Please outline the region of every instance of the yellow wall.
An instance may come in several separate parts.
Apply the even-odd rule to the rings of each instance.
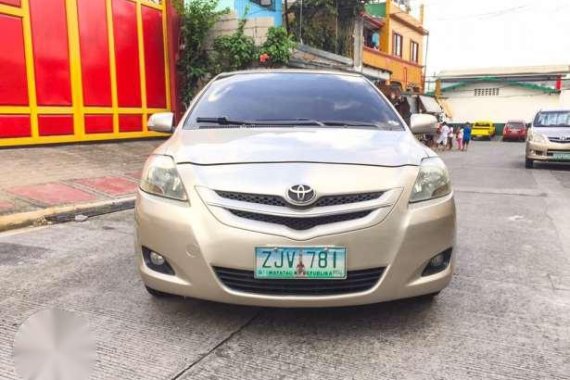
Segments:
[[[412,29],[408,26],[400,22],[400,21],[393,17],[391,21],[391,29],[390,36],[392,40],[393,33],[397,33],[403,36],[403,42],[402,59],[407,61],[411,61],[411,40],[419,44],[419,59],[418,64],[423,65],[424,36],[420,33]],[[391,54],[392,52],[391,47],[388,53]]]
[[[399,82],[403,86],[404,90],[408,85],[421,88],[423,85],[423,70],[420,66],[406,62],[386,53],[373,50],[374,49],[365,48],[362,56],[364,64],[373,67],[385,69],[391,72],[391,82]]]
[[[363,52],[363,63],[369,66],[391,71],[391,82],[399,82],[405,90],[409,86],[423,88],[423,80],[424,44],[425,36],[410,24],[418,28],[422,28],[421,22],[390,1],[386,0],[386,13],[392,16],[384,18],[384,25],[380,31],[380,52],[365,48]],[[402,57],[397,57],[392,55],[393,32],[403,35],[402,50]],[[411,62],[411,41],[418,43],[418,63]]]

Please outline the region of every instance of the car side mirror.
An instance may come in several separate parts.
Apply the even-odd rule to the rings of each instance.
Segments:
[[[152,131],[164,133],[172,133],[174,129],[174,114],[170,112],[166,112],[162,113],[156,113],[150,116],[148,120],[147,125],[148,129]]]
[[[410,120],[410,128],[413,134],[431,134],[436,132],[437,128],[437,119],[435,116],[428,114],[412,114]]]

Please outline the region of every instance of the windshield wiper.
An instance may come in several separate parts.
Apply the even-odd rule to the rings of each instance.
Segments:
[[[241,128],[256,127],[261,127],[265,126],[270,127],[292,127],[299,126],[340,127],[354,127],[393,130],[398,128],[383,125],[377,123],[346,120],[318,120],[301,118],[297,119],[267,119],[245,120],[230,119],[224,116],[219,117],[196,117],[196,123],[204,123],[213,124],[221,126],[236,126]]]
[[[278,119],[242,120],[230,119],[224,116],[220,117],[196,117],[196,123],[208,123],[226,126],[230,126],[233,125],[242,127],[257,126],[324,126],[324,124],[316,120],[306,119]]]
[[[199,123],[209,123],[221,125],[240,125],[251,124],[251,122],[247,121],[230,119],[224,116],[220,117],[197,117],[196,122]]]
[[[385,126],[381,124],[377,123],[357,121],[334,120],[321,121],[325,126],[329,126],[352,127],[371,128],[375,129],[392,130],[400,129],[393,127],[389,126]]]

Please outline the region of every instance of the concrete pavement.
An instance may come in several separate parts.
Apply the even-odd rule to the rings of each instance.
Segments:
[[[469,152],[444,152],[443,157],[449,166],[456,191],[458,215],[457,273],[451,284],[435,301],[409,300],[351,308],[305,310],[250,308],[177,298],[156,300],[147,295],[136,272],[133,254],[133,214],[127,211],[94,218],[82,223],[70,223],[0,234],[0,379],[16,379],[11,358],[11,346],[18,327],[28,316],[49,306],[57,306],[76,313],[89,321],[97,336],[98,356],[93,379],[323,379],[570,379],[570,273],[569,232],[570,167],[548,166],[530,170],[524,169],[523,144],[494,142],[474,142]]]

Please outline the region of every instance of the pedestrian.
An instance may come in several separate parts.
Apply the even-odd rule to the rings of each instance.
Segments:
[[[471,138],[471,131],[472,133],[471,126],[471,125],[468,121],[465,125],[465,126],[463,129],[463,145],[462,149],[463,151],[467,151]]]
[[[447,145],[447,149],[450,150],[452,150],[453,146],[453,142],[455,135],[454,129],[451,127],[450,126],[449,131]]]
[[[443,122],[440,129],[440,134],[438,139],[437,144],[439,150],[445,150],[446,147],[448,143],[448,140],[450,132],[450,128],[447,124],[446,122]]]
[[[460,152],[463,148],[463,143],[464,131],[463,127],[459,127],[458,130],[456,137],[457,144],[457,148]]]

